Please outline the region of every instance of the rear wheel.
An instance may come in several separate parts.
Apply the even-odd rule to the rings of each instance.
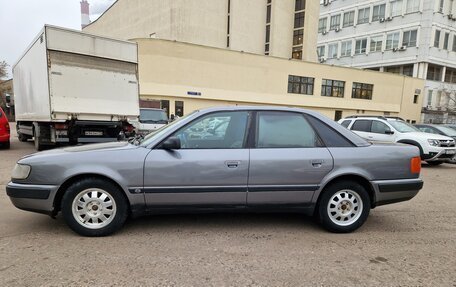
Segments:
[[[341,233],[351,232],[359,228],[366,220],[370,211],[370,199],[368,194],[364,187],[357,183],[352,181],[340,181],[329,186],[324,190],[318,207],[318,214],[323,227],[332,232]]]
[[[40,141],[40,139],[38,135],[36,134],[38,134],[34,129],[34,133],[33,133],[35,149],[38,151],[40,151],[44,150],[45,147],[44,146]]]
[[[26,141],[30,138],[26,136],[21,133],[18,133],[18,140],[21,142],[28,142]]]
[[[127,201],[121,190],[115,185],[107,181],[95,178],[86,178],[70,186],[65,193],[62,200],[62,213],[65,220],[69,227],[78,234],[85,236],[104,236],[112,234],[122,227],[128,215],[128,208]]]

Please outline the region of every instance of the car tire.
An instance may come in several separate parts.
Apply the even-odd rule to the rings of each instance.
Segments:
[[[8,141],[4,143],[3,146],[4,149],[10,149],[11,143],[10,145],[10,141]]]
[[[71,185],[65,192],[62,201],[61,208],[64,219],[69,227],[78,234],[85,236],[94,237],[107,236],[119,230],[125,222],[128,216],[128,202],[122,190],[111,182],[96,178],[86,178]]]
[[[445,162],[439,161],[428,161],[427,164],[431,166],[437,166],[442,164]]]
[[[318,209],[318,215],[321,223],[324,228],[332,232],[339,233],[346,233],[354,231],[363,225],[369,215],[370,209],[370,199],[368,193],[364,187],[353,181],[339,181],[325,188],[319,202]]]
[[[21,142],[27,142],[29,138],[29,137],[26,136],[21,133],[18,133],[18,140]]]

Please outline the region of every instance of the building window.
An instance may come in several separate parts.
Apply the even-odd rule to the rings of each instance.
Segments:
[[[175,115],[179,117],[183,117],[184,115],[184,102],[182,101],[175,101]]]
[[[371,37],[370,42],[370,52],[378,52],[382,51],[383,41],[383,36],[374,36],[376,37]]]
[[[299,45],[303,44],[303,36],[304,30],[302,29],[298,29],[300,30],[295,30],[293,33],[293,45]]]
[[[344,96],[345,82],[343,81],[331,80],[327,79],[323,79],[322,82],[322,89],[321,94],[322,96],[333,97],[338,97],[343,98]]]
[[[328,47],[328,58],[337,58],[338,50],[338,43],[332,43],[334,44],[329,44]]]
[[[403,0],[392,0],[390,4],[391,14],[392,17],[397,16],[403,15],[402,14]]]
[[[455,52],[456,52],[456,35],[454,35],[453,38],[453,44],[452,51]]]
[[[227,42],[226,44],[228,49],[230,46],[230,18],[231,4],[231,0],[228,0],[227,15]]]
[[[337,110],[335,111],[335,115],[334,120],[336,121],[340,121],[338,120],[342,119],[343,111],[339,110]]]
[[[408,31],[404,32],[403,37],[402,46],[411,47],[416,47],[417,43],[417,30],[411,30],[413,31]]]
[[[362,39],[356,40],[355,49],[355,54],[361,54],[366,53],[367,43],[367,38]]]
[[[371,100],[372,99],[373,89],[373,85],[371,84],[361,83],[355,82],[353,83],[352,92],[352,98],[361,99]]]
[[[416,104],[418,103],[419,95],[415,94],[414,97],[413,103]]]
[[[341,57],[351,56],[352,52],[352,41],[350,40],[346,41],[343,41],[341,44]]]
[[[438,12],[443,13],[444,9],[444,0],[439,0],[439,5]]]
[[[430,106],[432,105],[433,91],[431,90],[428,91],[427,105]]]
[[[319,33],[322,33],[327,31],[327,17],[326,17],[319,19],[319,23],[318,30]]]
[[[367,8],[359,9],[358,11],[358,15],[357,24],[361,24],[370,22],[369,21],[370,13],[370,7],[365,7]]]
[[[385,12],[386,4],[383,4],[379,5],[373,6],[373,14],[372,21],[378,21],[383,18],[384,20],[385,16]]]
[[[427,80],[440,81],[442,80],[442,68],[439,66],[433,65],[429,65],[427,75]]]
[[[270,49],[270,40],[271,28],[270,30],[271,24],[271,14],[272,4],[272,0],[268,0],[267,3],[266,26],[265,45],[265,55],[269,55]]]
[[[295,14],[294,27],[295,28],[300,28],[304,26],[305,16],[305,12],[300,12]]]
[[[435,30],[434,41],[434,47],[439,48],[440,44],[440,39],[441,31],[439,30]]]
[[[306,0],[296,0],[295,5],[295,11],[300,11],[305,9]]]
[[[445,33],[444,40],[443,49],[448,50],[449,44],[449,39],[450,33]]]
[[[406,13],[414,13],[419,11],[420,7],[420,1],[422,0],[407,0]]]
[[[446,69],[445,78],[445,82],[450,83],[456,83],[456,69],[452,69],[448,68]]]
[[[354,24],[355,11],[348,11],[350,12],[345,12],[343,18],[343,27],[347,27],[355,25]]]
[[[321,58],[325,56],[325,47],[324,45],[322,46],[318,46],[317,49],[317,54],[319,58]]]
[[[266,38],[266,43],[269,43],[270,41],[270,25],[267,25],[266,28],[266,33],[265,40]]]
[[[386,45],[386,50],[389,50],[400,47],[399,46],[399,41],[400,33],[398,32],[393,32],[395,33],[387,34]]]
[[[298,47],[293,47],[292,52],[292,58],[295,59],[302,59],[302,46]]]
[[[405,65],[404,67],[403,65],[403,70],[402,74],[408,76],[412,77],[413,75],[413,65]]]
[[[341,27],[340,26],[341,15],[333,15],[332,17],[331,15],[330,22],[330,30],[335,30]]]
[[[398,66],[393,66],[391,67],[387,67],[383,70],[386,72],[396,74],[400,74],[400,67]]]
[[[271,21],[271,2],[269,2],[267,6],[267,12],[266,23],[270,23]]]
[[[313,95],[314,87],[314,80],[316,79],[309,77],[303,77],[291,75],[289,75],[288,82],[288,93],[301,94],[309,95]]]

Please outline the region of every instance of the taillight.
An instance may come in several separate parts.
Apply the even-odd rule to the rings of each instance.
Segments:
[[[126,132],[132,132],[134,130],[134,126],[133,125],[128,123],[127,125],[126,123],[123,127],[123,131]]]
[[[55,129],[60,130],[65,130],[67,129],[67,125],[63,123],[55,123],[54,125]]]
[[[7,132],[10,133],[10,126],[8,122],[6,122],[5,127]]]
[[[421,158],[419,157],[415,157],[411,159],[410,164],[410,169],[411,173],[415,174],[419,174],[421,170]]]

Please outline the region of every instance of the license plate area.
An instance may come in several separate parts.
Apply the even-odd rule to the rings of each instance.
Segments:
[[[451,154],[449,155],[453,154],[456,154],[456,150],[447,150],[446,149],[445,154]]]
[[[103,132],[101,131],[84,131],[84,135],[87,136],[103,136]]]

